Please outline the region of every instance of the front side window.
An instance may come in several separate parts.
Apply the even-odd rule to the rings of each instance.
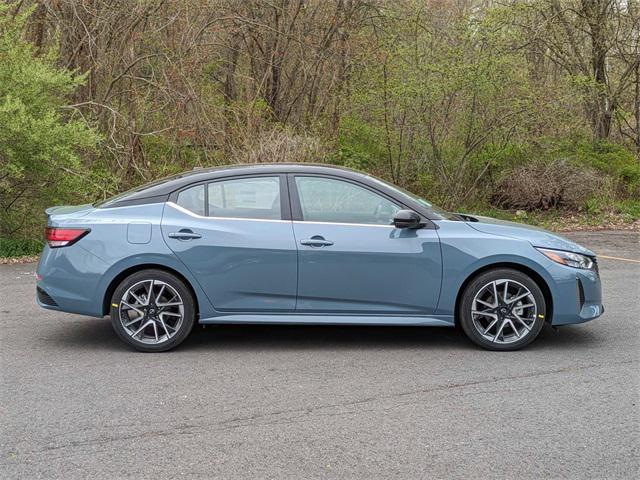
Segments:
[[[256,178],[236,179],[215,182],[208,185],[208,215],[214,217],[258,219],[281,219],[280,188],[280,182],[279,177],[254,177]]]
[[[178,195],[176,203],[180,206],[196,214],[204,216],[205,214],[205,186],[201,184],[181,191]]]
[[[367,189],[349,182],[329,178],[296,176],[295,180],[304,220],[309,221],[340,223],[370,224],[391,225],[396,212],[401,209],[398,205]]]

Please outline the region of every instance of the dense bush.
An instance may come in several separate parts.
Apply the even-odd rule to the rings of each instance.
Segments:
[[[508,158],[500,157],[493,171],[496,178],[489,199],[493,206],[510,209],[520,209],[530,211],[538,209],[545,210],[553,209],[594,213],[610,212],[615,213],[620,209],[615,205],[640,203],[640,163],[633,153],[621,146],[605,142],[574,141],[545,139],[539,146],[514,151],[511,147]]]
[[[604,141],[591,142],[587,141],[582,141],[571,144],[563,144],[558,150],[560,154],[564,154],[574,165],[587,167],[595,170],[614,179],[619,182],[617,186],[620,190],[619,194],[640,198],[640,162],[637,156],[623,146]]]
[[[16,239],[0,238],[0,258],[5,257],[15,257],[37,255],[42,251],[43,246],[43,242],[33,239],[22,239],[18,238]]]
[[[84,81],[83,77],[56,66],[56,53],[53,49],[45,55],[38,54],[35,47],[23,39],[28,14],[13,16],[10,12],[10,6],[0,4],[0,235],[5,237],[32,234],[40,229],[44,218],[42,211],[48,204],[77,201],[89,193],[93,188],[89,180],[90,175],[83,167],[80,153],[94,146],[98,138],[83,120],[69,118],[61,112],[66,98]]]
[[[319,138],[302,133],[298,133],[286,128],[274,128],[259,132],[252,136],[246,138],[245,142],[234,149],[229,157],[229,163],[267,163],[276,161],[281,162],[317,162],[326,158],[324,147]]]
[[[555,162],[548,164],[540,162],[536,162],[514,168],[497,184],[491,200],[494,205],[508,209],[519,209],[527,211],[557,209],[578,209],[583,208],[591,197],[602,188],[603,180],[592,170],[578,167],[562,162]]]

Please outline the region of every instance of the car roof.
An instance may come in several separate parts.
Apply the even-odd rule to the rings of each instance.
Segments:
[[[204,175],[202,176],[213,175],[212,178],[228,174],[237,175],[256,173],[291,173],[306,172],[329,173],[341,172],[362,175],[368,174],[345,167],[320,163],[305,163],[281,162],[279,163],[260,163],[229,165],[206,168],[201,168],[197,167],[190,171],[179,175],[186,177]]]
[[[100,208],[106,208],[168,201],[172,193],[193,185],[227,177],[234,177],[238,176],[299,173],[332,176],[354,181],[386,194],[392,198],[398,199],[398,191],[371,175],[345,167],[318,163],[283,163],[241,164],[207,168],[196,168],[190,171],[164,178],[123,193],[94,206]],[[402,203],[422,213],[428,218],[440,218],[429,209],[409,197],[402,195]]]

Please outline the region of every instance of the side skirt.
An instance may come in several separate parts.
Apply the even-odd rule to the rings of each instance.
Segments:
[[[306,314],[225,314],[222,315],[198,320],[202,324],[303,324],[326,325],[380,325],[433,326],[454,327],[454,317],[450,315],[418,316],[400,316],[386,315],[382,316],[362,315]]]

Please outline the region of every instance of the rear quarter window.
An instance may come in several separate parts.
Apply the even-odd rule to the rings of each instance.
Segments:
[[[205,216],[205,185],[201,184],[187,189],[180,192],[177,197],[176,204],[198,215]]]

